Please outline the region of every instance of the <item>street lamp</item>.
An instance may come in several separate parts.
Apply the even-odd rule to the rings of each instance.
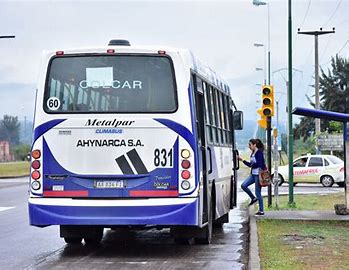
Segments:
[[[267,5],[268,7],[268,84],[270,84],[271,83],[270,78],[270,68],[271,70],[270,62],[271,58],[270,60],[271,55],[270,50],[270,5],[269,3],[258,0],[253,0],[253,5],[258,6]],[[263,44],[259,44],[262,45],[263,47]],[[256,43],[255,46],[257,45]]]
[[[270,61],[271,63],[270,57],[271,53],[270,52],[270,3],[264,2],[260,0],[253,0],[252,4],[256,6],[267,5],[268,7],[268,85],[272,84],[271,83],[270,76],[271,78],[271,71],[270,73],[271,68]],[[267,153],[268,167],[271,171],[271,165],[272,167],[271,160],[271,117],[267,115],[267,146],[268,150]],[[271,187],[269,184],[268,189],[268,206],[270,207],[272,203],[271,192],[272,192]]]

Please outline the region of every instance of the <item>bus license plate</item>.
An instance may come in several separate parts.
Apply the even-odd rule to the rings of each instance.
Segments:
[[[95,188],[123,188],[123,181],[121,180],[118,180],[114,181],[95,181]]]

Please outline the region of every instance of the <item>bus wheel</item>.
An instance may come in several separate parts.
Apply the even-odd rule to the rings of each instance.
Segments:
[[[73,244],[78,245],[76,244],[81,244],[82,240],[82,238],[80,237],[73,238],[71,237],[64,237],[64,241],[68,244]]]
[[[174,238],[175,243],[181,245],[191,245],[192,243],[192,238]]]
[[[97,229],[99,230],[94,233],[94,234],[90,236],[84,237],[84,240],[87,245],[98,245],[101,241],[103,237],[103,228]]]
[[[195,243],[198,244],[210,244],[212,239],[213,225],[213,205],[211,202],[211,206],[209,210],[208,223],[203,229],[202,227],[202,236],[200,237],[196,237],[195,239]]]

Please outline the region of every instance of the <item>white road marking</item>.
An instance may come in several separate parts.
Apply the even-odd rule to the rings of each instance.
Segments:
[[[5,211],[13,208],[15,207],[0,207],[0,212],[3,211]]]

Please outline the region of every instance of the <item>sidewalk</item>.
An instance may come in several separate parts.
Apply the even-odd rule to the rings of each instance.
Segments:
[[[311,220],[315,221],[328,220],[345,221],[349,221],[349,215],[336,215],[334,210],[332,211],[299,211],[289,210],[271,211],[265,212],[265,216],[254,216],[255,212],[254,206],[249,206],[250,228],[250,234],[249,257],[249,262],[248,269],[255,270],[260,269],[260,262],[258,244],[258,240],[257,227],[256,220],[261,219],[269,219],[292,220]]]

